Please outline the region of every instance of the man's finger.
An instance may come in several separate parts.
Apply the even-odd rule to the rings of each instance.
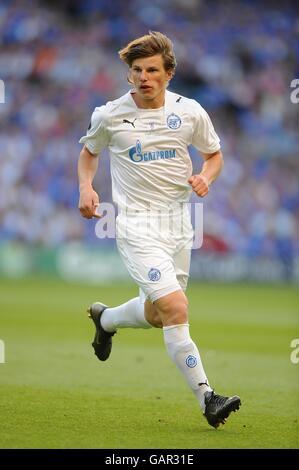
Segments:
[[[188,180],[194,189],[197,185],[203,184],[207,186],[207,187],[209,186],[207,178],[201,175],[194,175]],[[191,179],[192,177],[192,181]]]
[[[203,183],[204,185],[204,181],[201,178],[195,177],[193,181],[192,186],[194,188],[202,185]]]
[[[207,190],[203,191],[201,191],[198,193],[196,194],[200,197],[203,197],[207,195],[209,191]]]
[[[204,187],[205,185],[202,181],[198,180],[196,180],[193,185],[195,187]]]
[[[193,188],[195,192],[200,192],[201,190],[201,192],[207,189],[205,185],[199,184],[198,184]]]
[[[93,209],[88,207],[82,207],[78,209],[80,210],[81,216],[88,219],[92,219],[94,217],[100,218],[103,216],[98,214],[94,211],[97,209]]]
[[[99,205],[99,202],[94,202],[96,203],[93,203],[94,208],[94,212],[92,216],[93,217],[98,218],[102,218],[102,215],[101,215],[96,212],[98,207],[99,207],[100,203]]]
[[[83,217],[87,217],[88,215],[88,211],[84,208],[79,208],[79,210],[81,214]]]

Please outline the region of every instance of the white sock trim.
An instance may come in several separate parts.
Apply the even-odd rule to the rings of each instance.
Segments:
[[[189,323],[182,323],[184,324],[180,324],[165,326],[164,325],[163,330],[168,330],[183,326],[188,326],[189,328]]]

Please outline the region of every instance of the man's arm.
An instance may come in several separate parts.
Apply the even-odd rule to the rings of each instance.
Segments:
[[[78,207],[82,216],[86,218],[90,219],[94,217],[100,218],[100,215],[96,214],[96,210],[99,205],[99,197],[92,187],[92,183],[98,167],[98,160],[97,156],[93,154],[84,146],[80,153],[78,164],[78,172],[79,188],[80,194],[79,203]]]
[[[209,187],[212,182],[218,177],[221,172],[223,165],[223,156],[221,150],[219,150],[211,154],[202,153],[203,158],[205,159],[201,172],[197,175],[192,175],[188,181],[191,185],[193,190],[198,196],[203,197],[209,192]]]

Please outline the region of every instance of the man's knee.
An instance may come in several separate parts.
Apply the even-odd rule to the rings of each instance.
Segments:
[[[167,295],[159,299],[154,303],[160,316],[163,326],[167,326],[180,324],[188,322],[188,300],[183,291],[179,290]]]
[[[146,300],[144,305],[145,315],[145,319],[153,326],[158,328],[162,328],[163,325],[161,319],[160,315],[157,310],[155,306],[150,301]]]

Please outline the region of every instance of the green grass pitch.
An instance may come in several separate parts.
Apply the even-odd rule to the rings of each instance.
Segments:
[[[240,394],[242,401],[240,411],[231,415],[226,424],[217,430],[209,426],[202,415],[196,400],[165,351],[161,330],[120,330],[113,339],[112,355],[107,362],[101,363],[94,355],[90,344],[94,334],[94,327],[85,312],[88,305],[98,299],[112,306],[117,305],[138,294],[134,285],[89,286],[42,279],[6,280],[0,280],[0,338],[5,344],[5,363],[0,364],[0,448],[106,448],[114,449],[137,448],[163,449],[172,448],[299,448],[299,365],[290,361],[292,339],[299,338],[298,291],[295,287],[275,286],[190,284],[189,288],[191,335],[198,345],[210,383],[219,394]]]

